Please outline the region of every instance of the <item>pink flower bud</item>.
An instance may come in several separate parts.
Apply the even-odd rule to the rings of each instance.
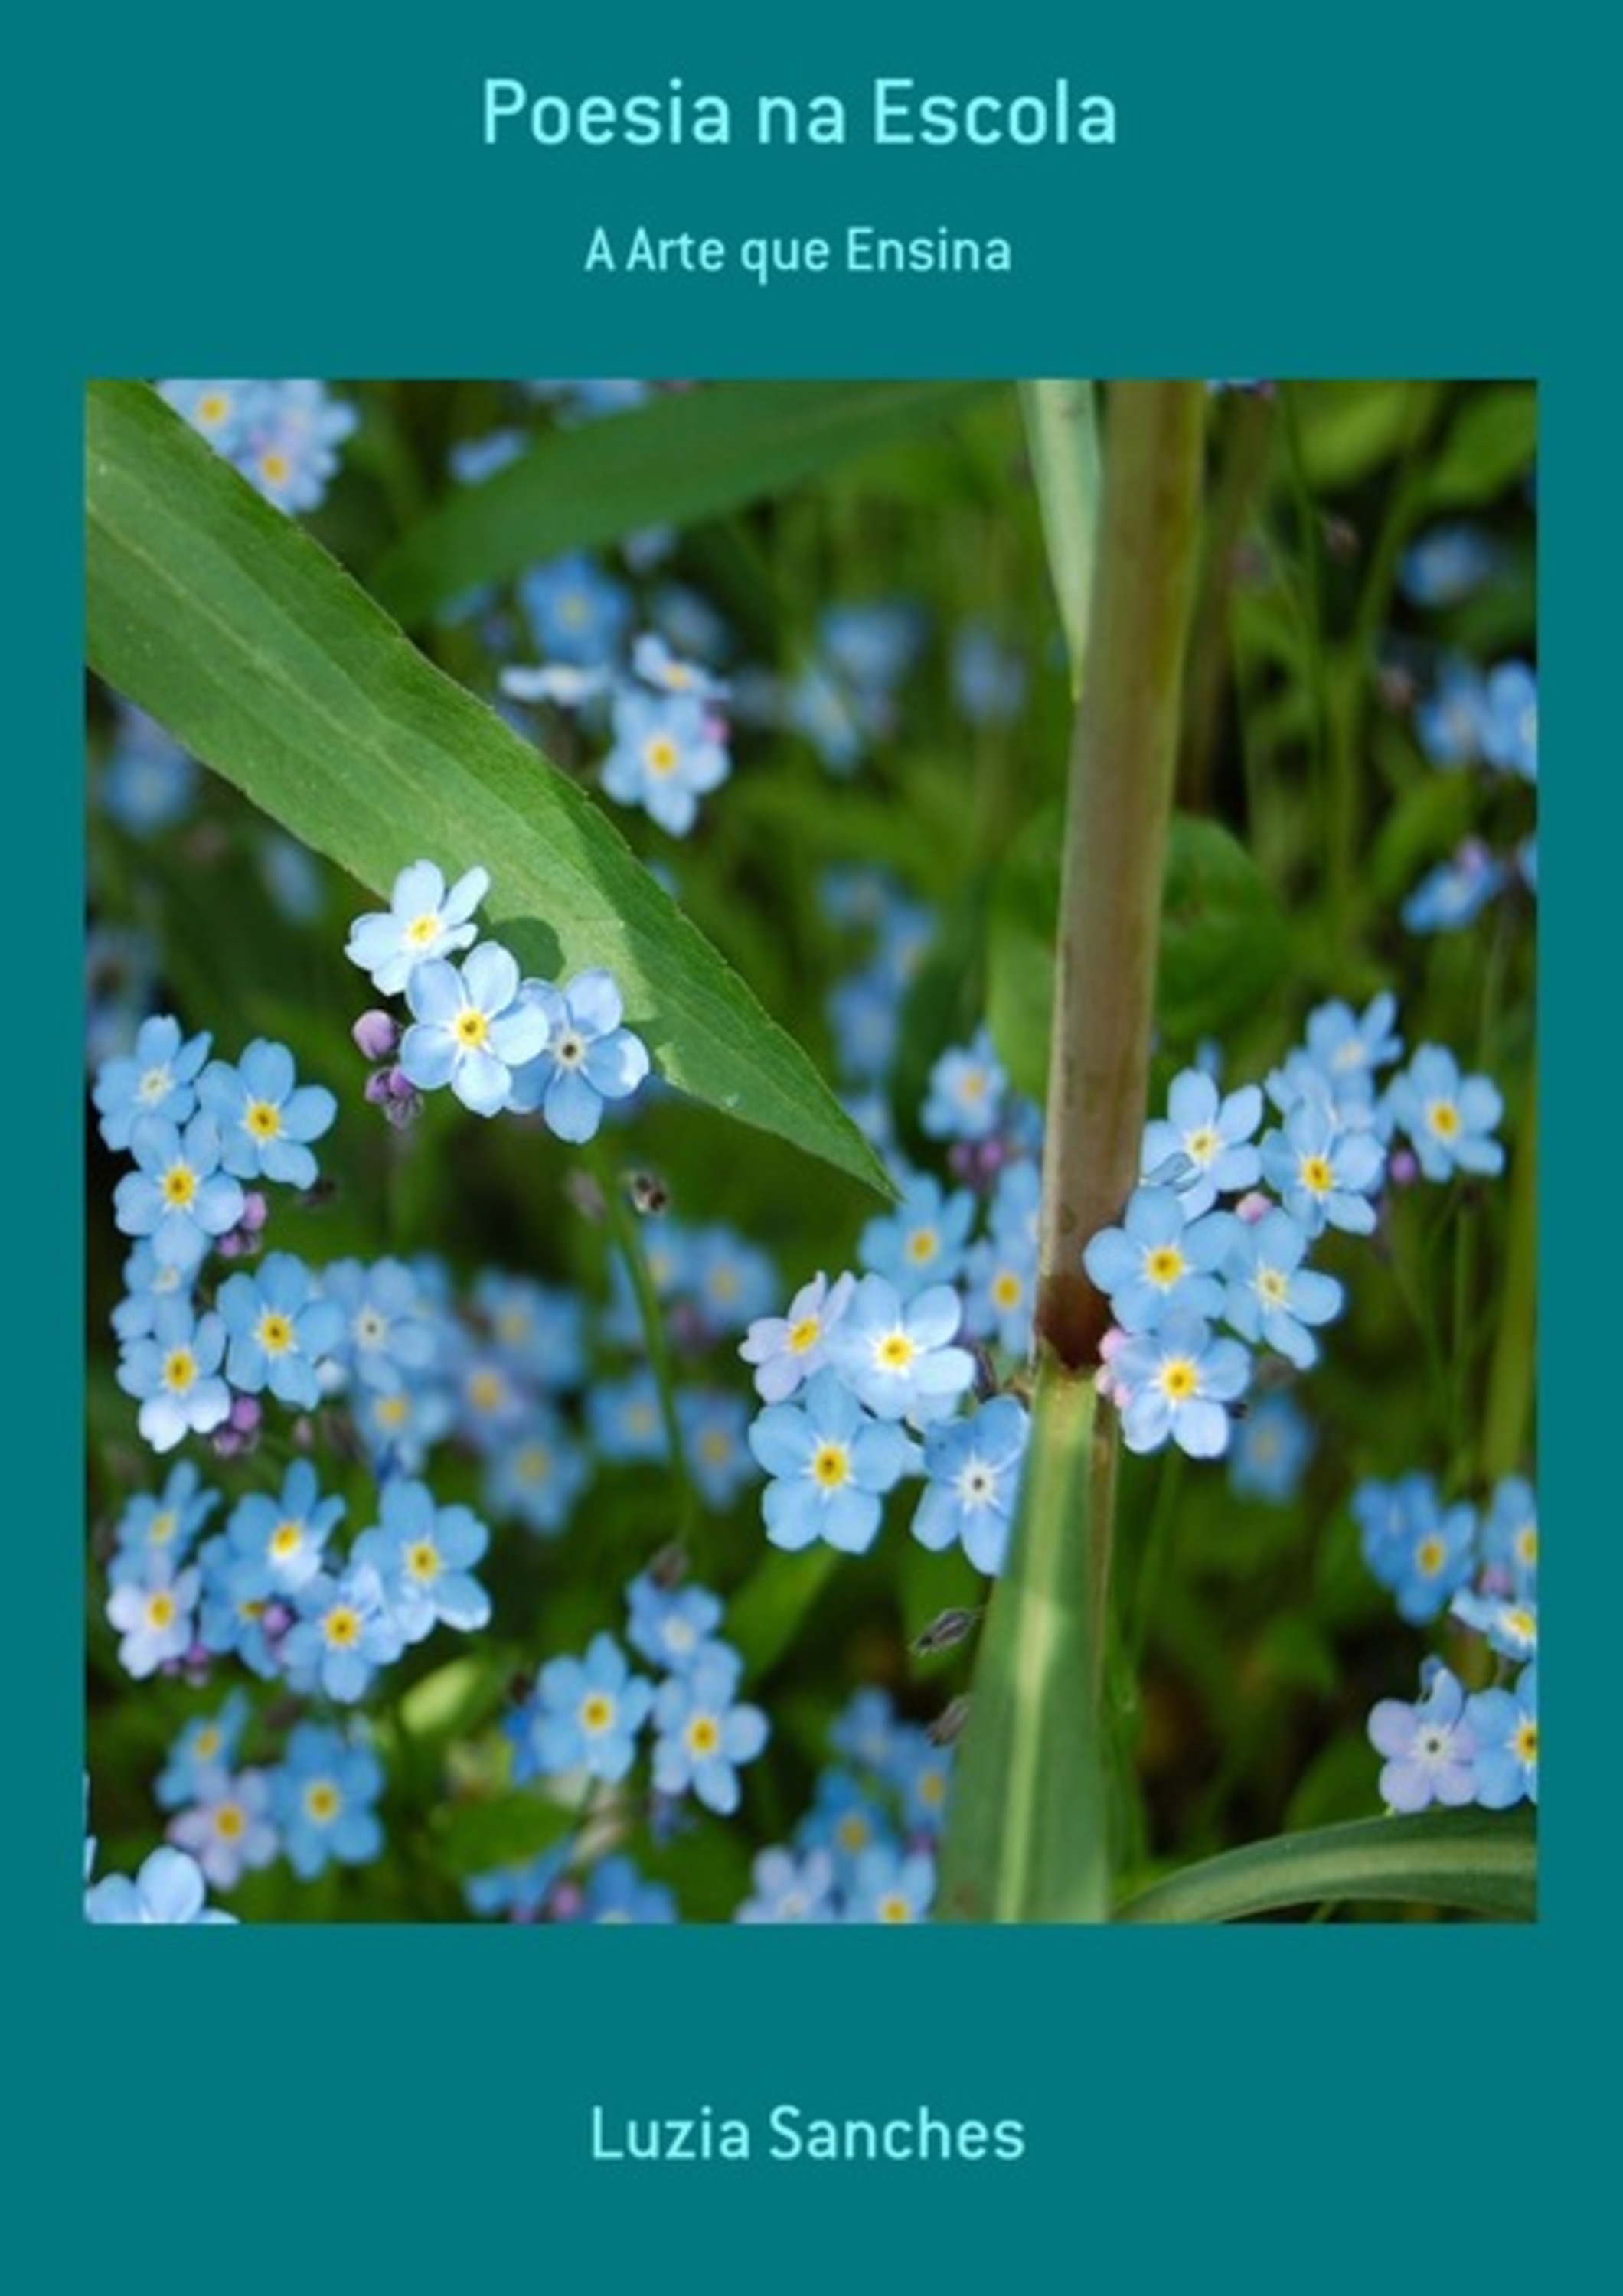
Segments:
[[[398,1047],[400,1033],[395,1019],[386,1012],[373,1008],[365,1013],[354,1022],[350,1033],[358,1050],[371,1062],[391,1062]]]

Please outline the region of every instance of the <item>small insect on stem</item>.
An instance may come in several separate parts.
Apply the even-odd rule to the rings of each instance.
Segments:
[[[942,1611],[912,1639],[910,1648],[916,1656],[932,1654],[952,1647],[964,1640],[985,1613],[983,1606],[975,1608],[950,1608]]]
[[[960,1735],[968,1717],[970,1700],[967,1693],[954,1698],[932,1722],[926,1726],[926,1734],[930,1743],[939,1748],[952,1745]]]

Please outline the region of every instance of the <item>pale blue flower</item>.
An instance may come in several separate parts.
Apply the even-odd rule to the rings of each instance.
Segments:
[[[170,1015],[157,1015],[142,1021],[131,1053],[116,1055],[101,1063],[92,1092],[103,1139],[113,1150],[128,1149],[136,1120],[144,1116],[156,1116],[183,1126],[196,1111],[195,1080],[207,1058],[211,1040],[207,1031],[185,1040],[178,1021]]]
[[[540,1004],[521,996],[517,964],[510,953],[495,942],[485,942],[471,949],[460,971],[446,958],[431,958],[414,966],[406,983],[407,1000],[415,1019],[401,1038],[398,1064],[409,1082],[424,1091],[449,1085],[457,1098],[474,1113],[490,1118],[509,1103],[515,1072],[535,1058],[547,1044],[550,1015]]]
[[[915,1447],[894,1422],[874,1420],[833,1367],[825,1366],[806,1384],[799,1402],[770,1405],[758,1415],[748,1432],[751,1450],[771,1480],[762,1496],[763,1516],[770,1542],[793,1551],[820,1540],[846,1553],[861,1553],[870,1546],[881,1522],[883,1497],[910,1468],[917,1456]]]
[[[828,1338],[828,1364],[866,1406],[885,1421],[909,1419],[919,1425],[949,1415],[975,1377],[975,1360],[968,1351],[953,1344],[962,1318],[961,1300],[952,1286],[935,1283],[904,1302],[894,1286],[880,1275],[866,1275],[858,1283],[848,1310]]]
[[[1384,1103],[1390,1119],[1411,1141],[1422,1172],[1431,1181],[1446,1180],[1454,1172],[1492,1177],[1504,1169],[1504,1149],[1492,1136],[1503,1115],[1503,1100],[1497,1087],[1487,1077],[1462,1077],[1454,1055],[1443,1047],[1424,1044],[1388,1086]]]
[[[1029,1434],[1029,1416],[1024,1406],[1014,1397],[997,1397],[964,1419],[929,1428],[925,1435],[924,1464],[927,1484],[912,1521],[913,1535],[925,1547],[938,1551],[958,1542],[977,1570],[991,1576],[1001,1571],[1018,1498],[1021,1470]]]
[[[1112,1358],[1110,1369],[1117,1389],[1127,1396],[1123,1410],[1123,1438],[1129,1450],[1149,1453],[1171,1439],[1190,1457],[1220,1456],[1228,1447],[1232,1423],[1226,1406],[1243,1394],[1250,1375],[1250,1354],[1238,1340],[1215,1337],[1199,1316],[1180,1310],[1167,1316],[1152,1332],[1135,1336]]]
[[[1211,1209],[1221,1194],[1238,1194],[1256,1185],[1260,1175],[1259,1153],[1252,1142],[1264,1112],[1260,1088],[1248,1084],[1224,1097],[1212,1078],[1199,1069],[1187,1069],[1174,1078],[1168,1091],[1168,1118],[1146,1124],[1141,1160],[1142,1175],[1147,1180],[1174,1157],[1185,1160],[1171,1183],[1182,1201],[1186,1218],[1191,1220]]]
[[[395,879],[389,911],[365,914],[351,924],[345,953],[387,995],[403,990],[414,968],[429,958],[445,958],[473,945],[478,930],[469,920],[490,888],[490,873],[481,866],[467,870],[448,891],[442,871],[433,863],[422,859],[403,869]]]
[[[642,1038],[623,1025],[623,1003],[619,987],[608,970],[594,969],[575,975],[561,987],[533,979],[523,982],[517,1008],[534,1023],[535,1041],[530,1052],[515,1061],[505,1104],[523,1113],[540,1110],[549,1130],[566,1142],[581,1144],[597,1135],[606,1102],[619,1102],[635,1092],[649,1073],[649,1055]]]
[[[223,1168],[241,1179],[261,1177],[305,1190],[312,1186],[317,1177],[317,1162],[308,1144],[322,1136],[330,1128],[338,1110],[334,1095],[324,1086],[297,1084],[292,1053],[284,1046],[261,1037],[250,1044],[235,1067],[223,1062],[211,1062],[198,1079],[198,1098],[218,1125]]]

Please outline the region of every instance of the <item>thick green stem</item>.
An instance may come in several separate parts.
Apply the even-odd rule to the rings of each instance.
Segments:
[[[1098,555],[1089,609],[1087,649],[1072,750],[1058,944],[1040,1243],[1036,1394],[1018,1517],[983,1636],[941,1866],[938,1918],[1013,1922],[1098,1921],[1108,1916],[1110,1882],[1102,1653],[1112,1546],[1117,1432],[1115,1410],[1100,1407],[1093,1374],[1109,1309],[1081,1268],[1085,1239],[1116,1218],[1138,1176],[1182,672],[1199,524],[1204,394],[1199,384],[1118,384],[1111,394]],[[1048,533],[1075,532],[1080,508],[1044,504]]]
[[[1037,1309],[1037,1333],[1071,1370],[1092,1368],[1108,1323],[1108,1306],[1082,1270],[1081,1251],[1090,1236],[1116,1219],[1138,1176],[1153,1013],[1155,966],[1178,730],[1182,675],[1199,537],[1205,392],[1199,383],[1117,383],[1108,401],[1104,484],[1084,686],[1072,746],[1056,964],[1056,990],[1049,1075]]]
[[[1088,1535],[1096,1510],[1109,1513],[1115,1448],[1113,1414],[1100,1413],[1092,1380],[1069,1373],[1049,1355],[1040,1367],[1018,1520],[983,1635],[941,1864],[936,1918],[997,1922],[1100,1921],[1108,1914],[1110,1877],[1099,1702],[1090,1678],[1099,1634],[1092,1561],[1101,1546]]]

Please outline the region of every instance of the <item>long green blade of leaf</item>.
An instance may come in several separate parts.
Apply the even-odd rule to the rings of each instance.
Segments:
[[[427,856],[454,873],[479,862],[491,870],[493,928],[527,970],[553,977],[585,966],[608,966],[620,981],[628,1013],[671,1085],[890,1193],[881,1166],[806,1056],[651,877],[592,801],[413,648],[386,615],[295,523],[268,505],[144,384],[100,381],[90,386],[87,426],[87,630],[93,668],[300,839],[383,895],[402,865]]]
[[[504,579],[551,555],[618,539],[642,528],[713,518],[885,446],[960,411],[995,387],[974,381],[724,382],[663,399],[644,409],[548,438],[479,485],[453,493],[373,570],[374,587],[391,610],[408,622],[479,584]]]
[[[1353,1822],[1267,1841],[1207,1860],[1152,1886],[1127,1903],[1116,1916],[1121,1922],[1149,1923],[1227,1923],[1264,1913],[1321,1903],[1406,1903],[1462,1910],[1507,1920],[1531,1921],[1536,1915],[1536,1829],[1530,1815],[1463,1810]]]
[[[1037,493],[1052,584],[1067,647],[1073,697],[1080,695],[1093,576],[1096,522],[1101,477],[1093,387],[1086,381],[1034,380],[1019,383],[1020,400]]]
[[[1103,1761],[1094,1652],[1095,1599],[1089,1580],[1088,1511],[1108,1503],[1108,1434],[1098,1426],[1093,1383],[1046,1361],[1039,1380],[1018,1515],[1006,1568],[993,1596],[974,1674],[970,1712],[956,1770],[935,1907],[937,1919],[1009,1923],[1094,1922],[1108,1918],[1109,1884]]]

